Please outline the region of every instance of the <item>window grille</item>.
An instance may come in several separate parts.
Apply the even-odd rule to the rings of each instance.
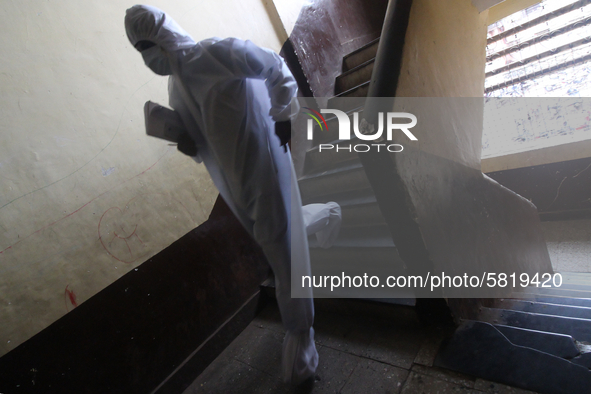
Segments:
[[[591,0],[545,0],[540,3],[509,16],[489,26],[486,49],[484,126],[482,158],[499,156],[589,139],[591,138],[591,69]],[[533,99],[522,100],[522,96]]]

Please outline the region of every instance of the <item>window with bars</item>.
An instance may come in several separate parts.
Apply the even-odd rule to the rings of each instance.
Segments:
[[[590,138],[591,107],[588,103],[591,92],[591,0],[545,0],[540,3],[511,15],[489,26],[487,39],[484,95],[486,99],[485,110],[485,127],[483,139],[483,158],[519,152]],[[535,98],[552,97],[557,99],[531,100],[516,100],[523,97]]]

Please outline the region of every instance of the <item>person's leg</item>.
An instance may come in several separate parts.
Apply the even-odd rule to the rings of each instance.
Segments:
[[[298,187],[290,157],[282,151],[276,153],[272,147],[270,152],[275,153],[274,160],[277,176],[284,201],[288,210],[288,227],[283,237],[273,242],[266,242],[265,237],[256,231],[258,225],[266,227],[264,220],[254,225],[254,233],[264,252],[275,274],[276,297],[286,332],[283,345],[282,362],[282,372],[284,381],[294,384],[298,384],[314,376],[318,363],[318,355],[314,341],[314,331],[312,327],[314,316],[314,308],[312,294],[312,289],[291,288],[300,284],[302,275],[310,275],[310,268],[308,247]]]
[[[283,345],[282,362],[282,374],[285,382],[294,384],[298,384],[310,377],[314,376],[318,363],[318,355],[314,341],[314,331],[312,327],[314,314],[313,298],[291,298],[291,275],[290,260],[288,250],[285,246],[289,241],[285,239],[279,242],[262,246],[263,251],[273,270],[275,277],[276,298],[286,332]]]
[[[304,225],[307,235],[315,234],[320,247],[325,248],[331,247],[338,237],[341,223],[341,208],[337,202],[329,202],[325,204],[309,204],[302,207]]]
[[[257,100],[249,100],[250,110],[246,119],[238,121],[221,117],[216,119],[215,133],[206,137],[213,157],[219,166],[220,176],[224,178],[225,199],[230,199],[229,203],[242,223],[262,249],[275,275],[276,295],[286,333],[283,355],[283,375],[285,381],[296,384],[314,375],[317,365],[318,357],[313,338],[314,334],[312,327],[314,316],[314,310],[311,289],[300,290],[297,297],[292,297],[292,263],[297,277],[301,274],[310,275],[309,253],[303,221],[298,187],[290,155],[283,150],[272,134],[273,124],[267,116],[268,109],[263,106],[259,108]]]

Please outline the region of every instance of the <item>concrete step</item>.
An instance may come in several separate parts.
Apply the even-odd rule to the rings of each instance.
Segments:
[[[381,141],[379,144],[374,141],[364,141],[356,137],[349,140],[335,140],[323,142],[317,146],[313,147],[306,152],[306,159],[304,167],[304,173],[305,175],[321,171],[326,171],[338,167],[352,164],[359,161],[359,154],[370,151],[388,151],[395,152],[399,150],[399,146],[388,144],[388,141]]]
[[[335,85],[335,95],[345,92],[371,80],[371,75],[373,71],[374,63],[374,59],[373,59],[361,64],[356,67],[351,69],[340,75],[336,78]]]
[[[352,190],[342,193],[329,191],[325,194],[317,196],[303,196],[302,204],[321,203],[325,203],[329,201],[333,201],[338,202],[342,209],[346,205],[351,205],[369,203],[375,202],[375,198],[373,190],[370,188],[361,188],[363,189]]]
[[[545,288],[533,287],[525,288],[523,292],[523,296],[518,298],[555,297],[572,298],[579,299],[591,299],[591,289],[587,286],[581,286],[578,288],[573,288],[579,286],[568,285],[564,285],[560,287]]]
[[[371,42],[356,50],[347,55],[343,58],[343,62],[342,71],[345,72],[354,68],[376,57],[377,52],[379,43],[379,37]]]
[[[329,144],[335,146],[331,148],[325,145],[321,147],[317,146],[309,150],[306,155],[304,170],[305,175],[332,168],[349,165],[359,161],[358,153],[353,150],[355,149],[348,150],[347,147],[357,142],[350,140],[348,141]]]
[[[330,109],[334,108],[339,109],[348,113],[358,111],[356,112],[362,111],[366,101],[366,95],[360,96],[352,95],[348,96],[346,92],[352,92],[359,88],[364,86],[366,84],[363,84],[348,91],[336,96],[329,98],[325,107]]]
[[[299,180],[299,186],[303,201],[309,202],[314,200],[322,202],[333,201],[337,201],[329,197],[335,194],[341,195],[341,199],[346,198],[350,194],[358,190],[367,189],[371,189],[368,179],[361,163],[355,163],[348,166],[311,174],[305,176]]]
[[[448,369],[489,380],[545,394],[560,394],[583,393],[589,392],[591,385],[591,371],[587,368],[551,354],[527,347],[517,345],[513,343],[494,326],[485,322],[475,321],[464,321],[451,338],[443,343],[434,362],[434,366]]]
[[[311,260],[313,264],[328,265],[335,263],[340,267],[346,267],[356,272],[365,269],[368,262],[376,262],[378,265],[391,266],[395,272],[402,274],[404,270],[404,264],[398,254],[397,250],[394,246],[388,247],[369,247],[347,246],[338,246],[327,249],[316,248],[310,249]]]
[[[591,308],[591,299],[579,298],[555,297],[551,297],[539,296],[532,299],[538,302],[552,304],[566,305],[571,306],[578,306]]]
[[[355,226],[347,225],[343,225],[340,230],[339,235],[332,247],[342,247],[346,248],[357,247],[381,248],[388,247],[395,247],[388,226],[385,224],[380,224],[378,225],[359,225]],[[310,248],[318,248],[316,238],[312,235],[309,239],[309,244]]]
[[[479,315],[479,320],[496,325],[502,325],[533,330],[554,333],[569,335],[578,341],[582,341],[591,342],[591,319],[586,319],[576,318],[541,314],[524,312],[509,310],[483,307]]]
[[[333,198],[328,201],[337,201],[341,205],[342,217],[342,226],[337,240],[334,246],[353,247],[361,246],[382,247],[389,247],[394,246],[389,228],[387,226],[373,194],[368,190],[368,195],[363,198],[345,200],[337,198]],[[310,247],[316,247],[317,244],[314,236],[310,236]]]
[[[380,276],[380,283],[385,284],[387,276],[399,276],[405,274],[405,267],[399,256],[396,247],[342,247],[334,246],[329,249],[310,249],[312,276],[340,276],[345,275],[352,278],[356,276]],[[352,293],[350,288],[332,289],[328,288],[314,288],[314,297],[325,297],[330,296],[347,298],[351,297],[360,298],[415,298],[413,288],[391,288],[381,285],[375,288],[369,287],[356,287]]]
[[[385,224],[385,220],[373,195],[373,202],[368,201],[368,202],[341,206],[342,210],[342,216],[343,224],[350,225],[381,225]]]
[[[572,336],[568,335],[531,330],[509,326],[495,325],[495,328],[501,332],[508,339],[515,345],[522,346],[541,351],[558,357],[570,359],[579,355],[579,351]]]
[[[556,304],[536,302],[527,300],[515,300],[506,299],[502,300],[499,300],[497,306],[500,309],[504,309],[525,312],[541,314],[576,318],[591,319],[591,308],[579,306],[571,306]]]
[[[369,89],[370,82],[368,81],[363,83],[333,97],[328,100],[327,104],[327,108],[336,108],[335,102],[342,98],[362,98],[367,97]]]
[[[314,301],[316,313],[334,313],[335,310],[347,315],[352,314],[358,318],[360,314],[365,314],[372,317],[379,316],[390,316],[400,322],[401,315],[399,310],[395,309],[382,310],[382,305],[395,306],[415,307],[416,303],[416,298],[412,297],[406,298],[361,298],[363,304],[355,304],[359,300],[341,299],[335,299],[335,297],[329,301],[328,297],[321,299],[318,298]],[[271,298],[276,299],[276,289],[274,276],[261,283],[261,291]],[[334,302],[340,303],[338,306]],[[342,304],[344,301],[347,305]],[[404,314],[405,318],[408,315]]]
[[[367,301],[374,302],[381,304],[401,305],[404,306],[415,307],[416,305],[416,298],[382,298],[374,299],[368,298],[370,299],[366,299]]]

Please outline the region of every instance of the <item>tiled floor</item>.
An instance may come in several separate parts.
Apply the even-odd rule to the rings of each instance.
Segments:
[[[276,305],[270,304],[210,366],[197,378],[184,394],[202,393],[241,394],[310,392],[315,394],[330,393],[354,394],[377,393],[401,394],[418,393],[522,394],[531,392],[478,379],[433,367],[433,360],[440,342],[445,335],[445,329],[427,328],[420,324],[413,308],[346,300],[316,300],[316,342],[320,359],[317,373],[320,378],[311,391],[298,390],[283,384],[280,379],[281,345],[284,333]]]

